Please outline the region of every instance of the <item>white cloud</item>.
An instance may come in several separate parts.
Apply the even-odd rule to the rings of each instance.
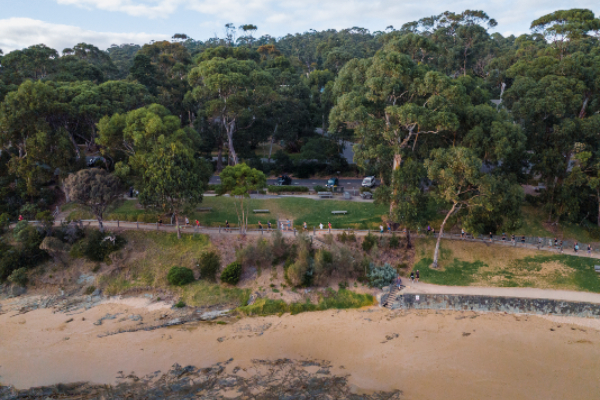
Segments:
[[[73,5],[88,9],[96,8],[101,10],[122,12],[134,16],[140,16],[152,18],[165,18],[177,10],[182,0],[96,0],[56,0],[58,4],[69,5]]]
[[[136,33],[97,32],[68,25],[54,24],[28,18],[10,18],[0,20],[0,48],[6,54],[10,51],[42,43],[59,51],[67,47],[71,47],[77,43],[84,42],[94,45],[101,49],[106,49],[112,44],[133,43],[142,44],[154,40],[168,39],[171,35],[158,34]]]

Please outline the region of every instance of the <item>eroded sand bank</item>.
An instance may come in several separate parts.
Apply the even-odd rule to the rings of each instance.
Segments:
[[[591,399],[600,398],[600,330],[569,323],[578,321],[553,321],[539,317],[498,314],[404,312],[394,313],[381,309],[315,312],[292,316],[232,319],[227,325],[204,323],[98,337],[105,333],[155,322],[166,310],[150,309],[132,301],[119,304],[103,304],[73,315],[54,313],[51,309],[39,310],[20,315],[10,311],[0,316],[0,382],[21,388],[65,382],[86,381],[115,384],[118,371],[133,372],[140,376],[160,370],[164,372],[175,363],[206,367],[233,357],[233,366],[247,367],[255,359],[329,360],[334,366],[332,373],[350,374],[349,383],[366,390],[402,390],[405,398],[424,399],[454,399],[477,398],[500,399],[530,399],[547,398]],[[102,326],[93,324],[108,313],[115,318],[103,320]]]

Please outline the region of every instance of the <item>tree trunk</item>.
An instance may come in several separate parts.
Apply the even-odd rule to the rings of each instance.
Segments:
[[[228,123],[225,125],[228,141],[229,158],[232,160],[234,166],[238,164],[238,160],[237,155],[234,148],[233,141],[233,135],[235,128],[235,120]]]
[[[391,179],[392,187],[394,187],[394,176],[393,175],[396,170],[399,169],[402,161],[402,155],[400,154],[394,154],[393,161],[393,167]],[[394,188],[394,192],[392,198],[390,202],[390,208],[389,212],[390,214],[390,218],[392,217],[394,208],[398,205],[397,204],[395,196],[397,194],[397,190]]]
[[[272,134],[271,138],[269,154],[268,159],[270,164],[271,158],[273,145],[274,139],[275,136],[278,128],[278,123],[276,123],[273,134]]]
[[[177,231],[177,238],[180,239],[181,239],[181,232],[180,227],[179,220],[177,216],[178,215],[174,213],[176,225]]]
[[[73,146],[76,154],[76,160],[79,160],[81,157],[80,150],[72,134],[69,133],[68,135]]]
[[[219,141],[218,144],[217,167],[216,165],[217,172],[218,172],[222,171],[223,167],[222,160],[222,153],[223,149],[222,145],[222,141]]]
[[[103,219],[101,215],[97,215],[97,219],[99,224],[99,228],[100,232],[104,233]]]
[[[442,223],[439,231],[435,249],[433,262],[431,266],[436,269],[438,266],[439,248],[445,225],[448,219],[452,214],[456,208],[456,203],[454,203],[451,209],[446,216]]]

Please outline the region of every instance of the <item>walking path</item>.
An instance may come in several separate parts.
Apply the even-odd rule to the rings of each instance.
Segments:
[[[579,302],[597,303],[600,304],[600,293],[596,293],[548,289],[526,288],[483,287],[469,286],[448,286],[429,284],[420,282],[418,283],[409,283],[399,294],[442,294],[484,296],[509,297],[529,298],[559,300]]]

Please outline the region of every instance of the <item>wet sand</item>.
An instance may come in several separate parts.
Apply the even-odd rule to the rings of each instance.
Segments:
[[[331,372],[341,375],[350,374],[349,382],[362,390],[402,390],[407,399],[458,399],[475,398],[498,399],[600,399],[600,333],[595,320],[586,326],[570,324],[578,320],[553,320],[525,315],[424,312],[394,313],[378,308],[361,310],[331,311],[256,318],[231,319],[227,325],[203,323],[114,335],[98,338],[98,334],[137,326],[128,316],[141,315],[145,324],[152,323],[166,310],[144,308],[141,302],[130,301],[119,304],[103,304],[74,315],[54,313],[49,308],[20,315],[10,312],[0,315],[0,383],[13,385],[19,388],[79,381],[114,384],[119,371],[140,376],[160,370],[166,372],[174,363],[206,367],[233,357],[232,366],[248,367],[253,359],[328,360],[334,367]],[[98,326],[92,324],[107,313],[121,315]]]

